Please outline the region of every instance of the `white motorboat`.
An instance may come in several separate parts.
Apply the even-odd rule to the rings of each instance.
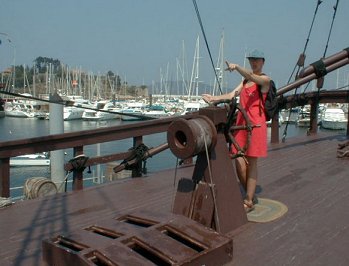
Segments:
[[[345,116],[345,115],[344,111],[340,108],[326,108],[324,112],[323,113],[321,121],[321,127],[325,129],[339,130],[343,130],[347,128],[348,120]]]
[[[126,121],[143,120],[144,118],[144,116],[143,115],[145,106],[143,102],[128,102],[125,108],[121,110],[121,120]]]
[[[33,166],[49,166],[50,164],[50,159],[48,153],[37,153],[35,154],[21,155],[19,156],[10,158],[10,166],[14,167]]]
[[[208,106],[208,104],[202,101],[189,101],[184,103],[184,112],[183,110],[182,115],[184,115],[190,113],[199,111],[199,109],[204,107]]]
[[[156,118],[161,118],[168,117],[173,114],[169,112],[168,112],[164,106],[160,105],[151,105],[153,106],[149,106],[144,112],[143,115],[147,117]]]
[[[72,120],[82,119],[82,116],[84,112],[84,109],[78,107],[72,106],[65,106],[64,109],[63,118],[65,121]]]
[[[101,111],[87,109],[84,111],[83,116],[82,115],[83,120],[94,121],[101,121],[115,119],[119,118],[120,116],[117,112],[121,112],[121,106],[119,105],[115,105],[111,102],[107,101],[100,101],[102,102],[98,102],[92,107]],[[115,112],[117,113],[112,113]]]
[[[9,117],[31,118],[33,118],[35,114],[34,109],[32,106],[24,103],[14,102],[6,102],[5,107],[5,115]]]

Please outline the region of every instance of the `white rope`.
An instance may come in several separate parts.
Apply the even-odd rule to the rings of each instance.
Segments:
[[[216,196],[215,194],[214,185],[212,179],[212,174],[209,157],[208,149],[205,134],[204,136],[205,147],[206,153],[207,163],[208,167],[210,182],[210,186],[213,199],[214,205],[215,218],[216,222],[217,231],[220,232],[220,225],[218,213],[217,206]]]
[[[173,184],[173,190],[174,190],[172,194],[172,200],[171,209],[173,213],[173,210],[175,198],[175,194],[176,196],[175,189],[177,187],[175,187],[177,179],[177,176],[178,162],[179,161],[177,156],[175,171],[174,179]]]
[[[62,188],[62,187],[66,182],[68,178],[68,177],[71,172],[68,172],[64,180],[63,181],[60,185],[58,189],[58,192],[60,192]]]
[[[0,208],[1,208],[11,205],[13,203],[11,199],[9,198],[0,197]]]

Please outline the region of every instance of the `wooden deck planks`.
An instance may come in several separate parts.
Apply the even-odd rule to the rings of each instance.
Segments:
[[[231,265],[344,265],[349,259],[347,248],[349,244],[349,213],[347,209],[349,205],[349,183],[348,178],[349,160],[336,158],[337,143],[345,140],[345,136],[318,135],[301,138],[292,138],[283,143],[270,146],[268,157],[260,160],[259,184],[260,188],[259,196],[280,201],[287,205],[289,210],[284,217],[272,222],[263,224],[249,223],[238,231],[230,234],[234,239],[234,258]],[[151,177],[123,180],[87,189],[83,191],[16,203],[14,206],[0,210],[0,238],[2,245],[0,249],[0,265],[41,265],[41,241],[56,234],[95,223],[102,218],[112,217],[135,210],[146,209],[162,212],[170,212],[175,191],[174,182],[174,171],[170,170],[157,173]],[[179,169],[176,180],[182,177],[191,177],[192,167]]]
[[[317,138],[310,137],[308,142],[298,145],[294,139],[282,149],[271,150],[270,155],[261,170],[261,177],[258,183],[263,187],[260,196],[280,201],[288,206],[288,213],[280,219],[266,224],[249,224],[246,229],[234,237],[234,258],[233,265],[345,265],[345,261],[349,260],[349,255],[343,247],[349,245],[349,214],[346,210],[349,203],[349,184],[348,180],[349,160],[336,158],[337,143],[343,140],[342,136],[334,137],[322,137]],[[279,171],[265,177],[268,168],[278,167]],[[290,156],[287,145],[292,151],[297,144],[297,156]],[[283,158],[283,153],[288,159]],[[267,161],[270,165],[266,165]]]

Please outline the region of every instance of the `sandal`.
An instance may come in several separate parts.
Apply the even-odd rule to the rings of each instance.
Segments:
[[[248,201],[245,199],[244,202],[244,208],[246,212],[247,213],[248,213],[254,210],[254,208],[255,208],[253,203]]]
[[[259,199],[258,201],[257,195],[256,197],[255,194],[252,200],[253,205],[255,205],[259,203]]]

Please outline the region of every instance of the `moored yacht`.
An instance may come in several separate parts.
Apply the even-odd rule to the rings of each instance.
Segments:
[[[147,117],[158,118],[168,117],[174,113],[172,113],[167,111],[165,107],[161,105],[153,105],[146,108],[146,109],[143,114],[143,115]]]
[[[343,130],[347,128],[348,120],[345,116],[345,115],[344,111],[340,108],[326,108],[323,113],[321,121],[321,127],[326,129],[339,130]]]
[[[99,101],[93,105],[94,110],[88,109],[84,110],[84,112],[82,118],[83,120],[94,121],[101,121],[115,119],[119,118],[120,116],[117,112],[121,112],[121,105],[114,105],[112,102],[108,101]]]
[[[143,115],[145,106],[143,102],[129,102],[125,105],[127,106],[121,110],[121,120],[125,121],[142,120],[144,119]]]
[[[14,102],[7,102],[4,109],[5,111],[5,115],[10,117],[29,118],[33,118],[34,116],[34,110],[32,106],[24,103]]]
[[[72,120],[82,119],[82,116],[84,112],[84,109],[78,107],[72,106],[65,106],[64,109],[63,118],[65,121]]]

